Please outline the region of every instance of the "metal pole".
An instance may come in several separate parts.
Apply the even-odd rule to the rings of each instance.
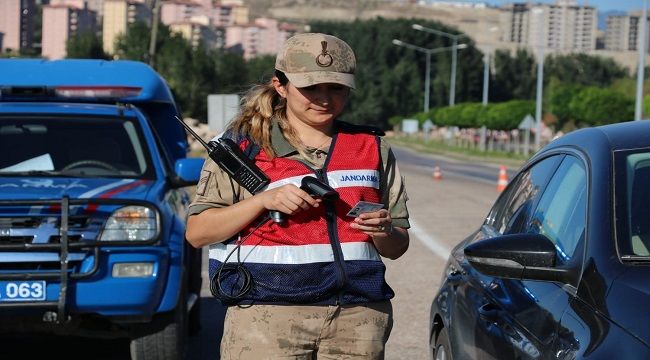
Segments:
[[[425,53],[426,55],[426,63],[425,84],[425,88],[424,109],[426,113],[429,109],[430,91],[430,62],[431,54],[437,53],[450,50],[456,51],[458,50],[468,48],[467,44],[463,44],[446,47],[431,49],[424,48],[411,44],[402,41],[397,39],[393,39],[392,43],[397,46],[402,46],[414,50]]]
[[[535,144],[535,150],[538,150],[540,148],[541,140],[541,117],[542,103],[543,81],[544,54],[544,47],[540,47],[537,71],[537,83],[536,106],[536,121]]]
[[[488,51],[484,56],[484,64],[483,85],[483,90],[482,103],[484,106],[488,104],[488,93],[489,75],[489,71],[490,59]]]
[[[452,66],[451,70],[450,89],[449,106],[453,106],[455,103],[455,88],[456,74],[457,52],[457,37],[453,37],[452,56]]]
[[[426,114],[429,110],[430,92],[430,64],[431,52],[427,51],[426,54],[426,62],[425,81],[425,85],[424,106],[424,111]]]
[[[153,0],[152,5],[153,6],[152,11],[152,23],[150,39],[148,55],[148,63],[151,67],[155,67],[156,43],[157,34],[158,28],[160,8],[160,4],[157,0]]]
[[[482,105],[487,107],[488,101],[488,94],[489,72],[489,66],[490,62],[489,55],[488,51],[484,56],[484,69],[483,86],[483,90]],[[480,150],[484,152],[486,151],[486,134],[487,130],[484,124],[480,129]]]
[[[639,37],[639,59],[637,75],[636,101],[635,104],[635,120],[641,120],[642,116],[643,91],[644,79],[645,55],[647,24],[647,0],[643,0],[643,7],[641,23],[641,31]]]

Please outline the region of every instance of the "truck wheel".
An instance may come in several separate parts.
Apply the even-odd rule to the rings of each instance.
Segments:
[[[132,339],[130,345],[131,360],[178,360],[185,359],[186,355],[187,332],[187,292],[185,283],[178,304],[174,312],[174,319],[163,328],[157,332]]]

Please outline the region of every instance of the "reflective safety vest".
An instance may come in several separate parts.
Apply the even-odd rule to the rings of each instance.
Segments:
[[[269,159],[262,150],[254,157],[255,163],[272,179],[266,190],[290,183],[300,186],[303,176],[314,176],[338,191],[339,198],[331,202],[324,201],[318,206],[287,217],[284,223],[266,222],[257,228],[252,224],[240,232],[240,239],[245,239],[237,250],[238,239],[210,245],[210,271],[214,293],[215,274],[219,276],[221,290],[230,296],[229,291],[236,293],[242,286],[242,273],[232,269],[222,270],[220,275],[216,273],[225,260],[230,267],[240,262],[250,272],[251,290],[237,300],[220,298],[226,303],[321,304],[348,304],[380,301],[392,298],[394,294],[384,279],[385,267],[370,237],[359,230],[349,227],[355,218],[346,215],[358,201],[380,202],[380,171],[383,171],[379,144],[380,138],[373,135],[338,132],[333,137],[329,152],[322,169],[314,170],[302,162],[286,158]]]

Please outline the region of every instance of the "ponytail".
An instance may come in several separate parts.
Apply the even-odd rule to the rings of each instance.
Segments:
[[[237,135],[246,135],[255,143],[261,147],[270,158],[274,158],[277,155],[273,149],[271,141],[271,134],[272,124],[275,119],[283,132],[292,145],[297,138],[288,123],[286,116],[286,99],[282,98],[276,91],[271,80],[265,84],[257,85],[250,89],[243,97],[240,103],[240,111],[229,125],[228,128],[233,130]],[[275,75],[283,86],[288,85],[288,80],[285,74],[280,71],[276,70]]]

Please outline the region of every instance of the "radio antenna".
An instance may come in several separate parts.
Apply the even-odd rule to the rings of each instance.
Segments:
[[[202,144],[205,149],[210,150],[211,148],[197,133],[193,131],[189,125],[188,125],[182,120],[177,116],[174,116],[183,126],[194,138]]]

